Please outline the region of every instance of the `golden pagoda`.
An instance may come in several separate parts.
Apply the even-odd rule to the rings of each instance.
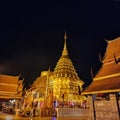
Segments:
[[[83,100],[83,96],[80,95],[82,90],[82,86],[84,82],[80,80],[75,69],[71,60],[69,57],[67,49],[66,42],[67,36],[65,32],[64,39],[64,46],[61,57],[60,58],[53,72],[50,71],[50,69],[47,71],[42,71],[40,77],[37,78],[32,85],[28,91],[27,89],[27,92],[26,96],[27,98],[32,100],[33,98],[33,93],[38,94],[40,94],[36,96],[39,96],[39,100],[41,99],[43,102],[43,100],[47,101],[46,105],[44,106],[50,106],[51,101],[59,101],[59,103],[63,102],[71,102],[69,101],[76,102],[81,102],[81,97]],[[30,98],[29,96],[30,96],[32,97]],[[37,100],[38,98],[38,97],[36,98]],[[27,94],[29,94],[28,96]],[[40,97],[41,95],[41,98]],[[52,107],[52,104],[51,105]]]
[[[70,58],[69,57],[66,44],[67,36],[65,31],[64,40],[64,46],[61,57],[59,59],[55,68],[54,67],[54,72],[53,79],[49,81],[50,90],[51,88],[53,91],[53,96],[54,100],[56,100],[60,102],[62,101],[67,102],[73,101],[75,102],[79,102],[80,98],[80,93],[82,89],[83,81],[81,81],[77,74],[77,73]]]
[[[81,107],[82,102],[86,100],[87,99],[85,96],[81,95],[82,87],[82,85],[85,83],[81,80],[80,80],[71,60],[69,57],[66,44],[67,36],[65,32],[64,39],[64,47],[62,53],[59,60],[58,61],[56,66],[53,71],[50,71],[50,69],[46,71],[42,71],[41,74],[34,82],[31,86],[30,89],[27,90],[24,99],[25,97],[25,102],[31,106],[32,103],[36,105],[37,102],[36,112],[37,111],[39,111],[40,114],[38,115],[43,116],[47,116],[49,113],[49,116],[53,115],[52,111],[56,108],[58,109],[57,112],[59,117],[59,112],[61,108],[72,108],[76,106],[77,107]],[[49,111],[47,115],[46,111]],[[76,112],[75,110],[73,113]]]

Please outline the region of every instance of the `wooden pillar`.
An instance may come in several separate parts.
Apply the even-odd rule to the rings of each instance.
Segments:
[[[116,111],[115,117],[113,118],[117,118],[115,119],[120,120],[119,112],[119,108],[117,99],[116,94],[110,94],[111,107],[112,111],[113,109],[115,113]]]
[[[92,96],[88,96],[88,100],[89,108],[89,115],[91,118],[91,120],[95,120],[95,119],[94,115],[95,117],[94,111],[94,106]]]

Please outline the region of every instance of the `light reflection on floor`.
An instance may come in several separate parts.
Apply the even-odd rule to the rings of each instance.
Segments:
[[[7,114],[0,112],[0,120],[91,120],[93,119],[87,116],[67,116],[65,117],[66,116],[56,117],[30,117],[32,118],[28,117],[22,117],[13,115]]]
[[[53,117],[52,120],[57,120],[57,118],[55,117]]]

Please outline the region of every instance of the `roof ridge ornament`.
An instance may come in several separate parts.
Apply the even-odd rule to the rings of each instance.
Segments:
[[[115,55],[115,52],[114,55],[114,59],[116,64],[118,64],[120,62],[120,58],[117,59]]]
[[[67,38],[67,34],[65,29],[64,38],[65,42]]]
[[[101,52],[100,54],[99,52],[99,61],[102,62]]]

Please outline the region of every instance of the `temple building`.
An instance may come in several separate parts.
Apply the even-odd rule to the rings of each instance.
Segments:
[[[68,108],[76,106],[80,106],[87,98],[85,96],[81,95],[82,87],[82,86],[84,83],[78,76],[78,75],[68,54],[66,43],[67,36],[65,32],[64,39],[64,47],[61,55],[54,69],[54,71],[50,71],[50,69],[49,69],[46,71],[42,71],[40,77],[37,78],[32,85],[26,92],[25,97],[25,101],[32,101],[36,102],[37,100],[39,106],[38,107],[40,106],[46,108],[44,107],[48,107],[52,108],[55,107],[59,108],[64,107]]]
[[[4,75],[0,75],[0,111],[2,111],[6,113],[12,114],[16,114],[18,109],[20,109],[23,103],[22,103],[23,87],[23,80],[20,80],[19,76]]]
[[[19,76],[15,76],[5,75],[0,75],[0,100],[5,99],[3,100],[8,99],[17,99],[22,98],[22,94],[23,84],[23,80],[19,80]]]
[[[101,68],[93,79],[93,81],[82,93],[82,94],[90,96],[93,96],[93,105],[95,120],[102,120],[100,119],[107,120],[119,120],[120,118],[120,37],[113,40],[107,41],[107,46],[106,51],[104,57],[102,61],[102,66]]]

